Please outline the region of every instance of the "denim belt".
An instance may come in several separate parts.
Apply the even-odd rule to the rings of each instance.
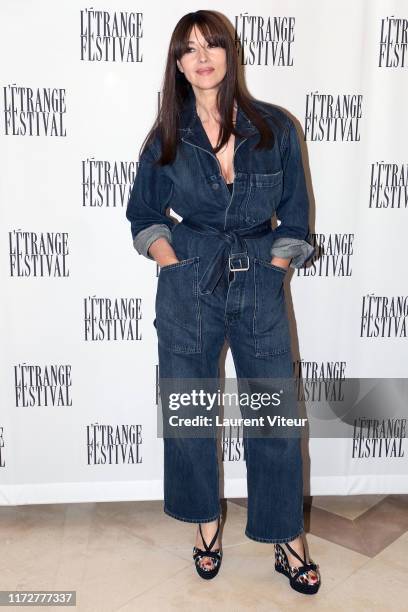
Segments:
[[[249,259],[244,238],[257,238],[272,232],[270,221],[266,221],[254,227],[238,229],[234,230],[222,231],[203,223],[194,222],[188,219],[183,219],[181,223],[192,230],[204,235],[215,236],[221,239],[221,243],[219,247],[211,258],[210,262],[199,283],[199,289],[202,294],[207,294],[212,293],[218,282],[223,272],[228,260],[229,270],[234,272],[245,271],[249,269]]]

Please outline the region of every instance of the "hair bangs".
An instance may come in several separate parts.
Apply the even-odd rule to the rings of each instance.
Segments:
[[[177,38],[174,42],[174,50],[175,56],[178,60],[185,54],[190,46],[189,42],[192,31],[196,28],[201,32],[207,43],[226,49],[227,45],[225,30],[220,28],[218,23],[204,15],[199,15],[196,13],[192,13],[189,15],[190,19],[186,19],[179,31]]]

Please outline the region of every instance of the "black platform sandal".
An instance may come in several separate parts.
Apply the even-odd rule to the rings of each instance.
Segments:
[[[306,563],[306,556],[304,547],[303,547],[305,559],[302,559],[294,549],[287,543],[285,543],[288,549],[302,564],[300,567],[291,567],[286,554],[283,548],[280,544],[275,544],[275,570],[278,572],[283,574],[288,577],[291,587],[298,592],[306,594],[313,594],[317,592],[320,586],[320,574],[318,570],[319,565],[312,563]],[[305,575],[309,570],[314,570],[318,577],[318,579],[314,584],[309,583],[307,578]]]
[[[221,564],[223,554],[221,549],[211,550],[212,547],[217,539],[220,527],[220,518],[218,518],[218,523],[217,530],[209,545],[209,547],[205,541],[202,533],[201,524],[199,526],[200,533],[205,549],[204,551],[195,546],[193,548],[193,557],[196,569],[201,578],[206,579],[212,579],[218,574]],[[212,557],[213,567],[209,568],[201,567],[200,562],[203,557]]]

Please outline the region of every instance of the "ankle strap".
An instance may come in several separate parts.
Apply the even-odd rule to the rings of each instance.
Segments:
[[[202,540],[206,551],[210,551],[210,550],[214,544],[218,536],[220,525],[220,517],[218,517],[218,524],[216,532],[214,536],[211,541],[210,545],[208,546],[203,536],[202,532],[201,523],[199,523],[199,529]]]
[[[301,562],[303,566],[306,566],[306,559],[302,559],[296,551],[287,543],[285,543],[285,544],[291,553]],[[304,547],[303,545],[304,555],[305,553]]]

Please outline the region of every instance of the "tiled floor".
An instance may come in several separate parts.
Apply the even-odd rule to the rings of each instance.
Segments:
[[[214,580],[204,581],[196,574],[191,556],[196,525],[175,520],[162,512],[162,501],[0,507],[0,590],[68,589],[77,591],[77,611],[119,611],[222,610],[236,612],[243,610],[283,610],[366,611],[407,611],[408,495],[371,496],[317,497],[305,500],[305,522],[310,556],[320,566],[322,585],[317,595],[309,596],[299,594],[290,589],[287,579],[273,571],[273,545],[253,542],[245,536],[246,499],[223,501],[226,520],[223,532],[224,560],[219,574]]]

